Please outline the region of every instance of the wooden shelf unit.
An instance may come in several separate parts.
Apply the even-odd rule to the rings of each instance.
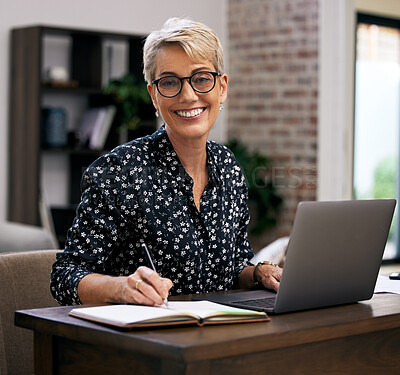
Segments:
[[[127,71],[135,75],[138,79],[142,81],[142,47],[144,39],[142,35],[135,35],[47,26],[31,26],[12,29],[11,34],[10,89],[9,127],[9,169],[8,192],[8,220],[35,225],[41,225],[39,202],[41,191],[42,163],[43,154],[48,158],[61,154],[70,159],[69,168],[76,168],[81,159],[83,168],[91,160],[102,154],[105,150],[93,151],[82,149],[65,148],[54,150],[47,150],[41,146],[41,110],[44,105],[44,97],[49,98],[63,106],[63,97],[73,98],[84,108],[91,106],[95,100],[109,100],[102,92],[104,81],[104,57],[103,48],[106,41],[124,43],[127,47]],[[67,38],[70,44],[68,64],[70,80],[76,83],[75,87],[60,87],[49,85],[44,76],[45,37]],[[76,198],[79,187],[79,174],[71,173],[73,180],[68,181],[69,198],[64,209],[69,210],[77,204]],[[147,133],[151,133],[157,127],[151,104],[143,106],[141,116]],[[109,149],[119,143],[114,139],[105,146]],[[58,233],[61,245],[63,233]],[[73,124],[72,128],[76,128],[77,124]],[[65,217],[71,217],[70,213]]]

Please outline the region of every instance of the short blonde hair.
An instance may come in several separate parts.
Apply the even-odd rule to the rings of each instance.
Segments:
[[[181,46],[189,57],[195,62],[206,61],[210,61],[217,72],[222,73],[224,68],[222,46],[215,32],[207,26],[201,23],[185,18],[170,18],[165,23],[161,29],[150,33],[146,39],[143,50],[143,60],[144,66],[143,73],[145,79],[149,85],[155,79],[156,59],[158,52],[165,47],[169,45],[177,45]]]

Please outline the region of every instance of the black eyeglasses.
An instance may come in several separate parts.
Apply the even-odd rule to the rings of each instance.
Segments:
[[[221,73],[204,71],[201,71],[187,77],[167,76],[152,81],[152,84],[155,84],[159,93],[163,96],[169,98],[175,97],[181,92],[183,84],[183,79],[188,79],[189,83],[193,90],[199,93],[206,93],[211,91],[215,86],[217,76],[221,76]]]

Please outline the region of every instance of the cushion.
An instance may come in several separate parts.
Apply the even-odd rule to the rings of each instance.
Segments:
[[[48,231],[41,227],[17,223],[3,222],[0,225],[0,252],[8,251],[17,251],[51,249],[56,249],[59,247],[53,235]]]

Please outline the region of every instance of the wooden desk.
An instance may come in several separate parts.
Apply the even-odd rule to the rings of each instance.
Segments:
[[[17,311],[15,315],[16,325],[34,330],[35,342],[35,374],[111,374],[115,375],[128,374],[219,374],[261,374],[269,372],[275,374],[400,374],[400,295],[383,294],[374,296],[371,301],[337,307],[273,316],[270,322],[197,327],[168,328],[133,331],[121,331],[68,316],[71,307],[62,307]]]

